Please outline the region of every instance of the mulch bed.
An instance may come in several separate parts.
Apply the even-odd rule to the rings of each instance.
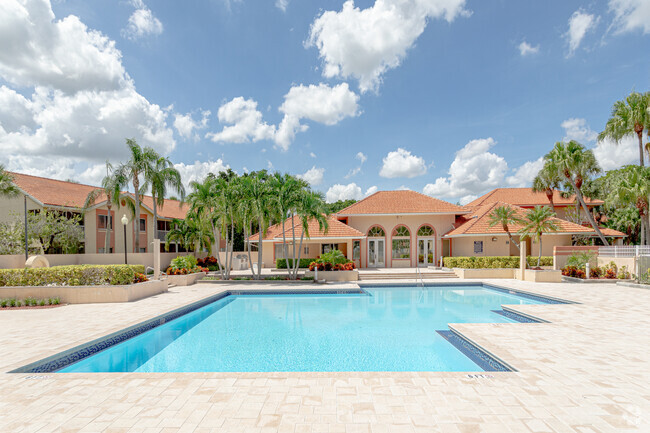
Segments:
[[[9,310],[17,310],[38,309],[47,309],[61,307],[68,305],[66,304],[60,304],[56,305],[35,306],[8,307],[0,308],[0,311]]]

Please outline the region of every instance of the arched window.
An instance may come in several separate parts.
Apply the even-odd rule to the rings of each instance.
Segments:
[[[421,227],[418,231],[417,235],[423,237],[428,237],[435,236],[435,232],[433,228],[430,226],[426,225]]]
[[[385,237],[385,233],[383,229],[382,228],[378,226],[373,226],[368,232],[368,237]]]
[[[410,259],[410,233],[409,229],[405,226],[398,226],[393,230],[392,235],[392,259]]]

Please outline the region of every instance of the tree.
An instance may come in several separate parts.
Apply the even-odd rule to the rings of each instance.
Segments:
[[[643,93],[633,92],[623,101],[616,101],[612,107],[611,116],[607,122],[604,130],[599,135],[598,139],[601,140],[608,138],[612,139],[618,144],[622,138],[632,134],[636,134],[638,139],[639,153],[639,165],[644,167],[643,138],[643,131],[650,126],[650,92]]]
[[[9,197],[14,197],[19,195],[20,191],[16,185],[15,185],[13,177],[10,173],[6,171],[4,165],[0,164],[0,196]]]
[[[158,206],[163,206],[165,198],[167,195],[169,187],[180,196],[179,207],[184,200],[185,192],[180,173],[174,168],[173,164],[169,158],[160,156],[153,163],[145,166],[144,178],[145,182],[144,189],[150,188],[151,190],[153,205],[153,223],[155,238],[158,238],[157,211]]]
[[[349,199],[347,200],[339,200],[333,203],[326,203],[325,208],[326,206],[326,213],[329,214],[337,213],[346,208],[357,202],[358,201],[353,199]]]
[[[59,249],[64,253],[76,253],[80,250],[81,244],[84,239],[84,231],[80,224],[82,216],[79,214],[71,214],[63,212],[51,211],[40,211],[42,212],[28,213],[27,222],[30,228],[28,241],[30,246],[37,245],[40,253],[47,254],[56,253]],[[17,220],[15,224],[20,224],[23,228],[22,223]]]
[[[624,242],[629,245],[637,244],[640,239],[640,232],[639,227],[642,225],[640,216],[638,210],[632,206],[628,206],[614,209],[609,215],[606,223],[607,227],[623,232],[627,234],[627,237]]]
[[[289,262],[288,246],[286,240],[286,230],[285,223],[288,217],[292,216],[292,230],[295,232],[293,225],[293,217],[300,201],[300,194],[304,189],[308,188],[308,184],[304,181],[296,178],[288,174],[282,174],[275,172],[269,179],[269,186],[272,191],[272,205],[277,217],[281,222],[282,227],[283,249],[283,254],[287,268],[291,274],[292,267]],[[295,262],[296,252],[295,235],[292,243],[293,253],[291,257]]]
[[[318,223],[320,231],[327,233],[328,229],[328,222],[325,213],[325,203],[322,194],[305,189],[301,195],[299,204],[297,208],[296,216],[299,220],[301,225],[301,229],[300,241],[298,250],[298,254],[293,263],[293,272],[290,274],[292,279],[296,280],[302,251],[303,240],[305,236],[309,239],[309,221],[314,220]],[[292,218],[292,229],[293,243],[296,244],[295,231],[295,225]]]
[[[641,244],[645,246],[648,242],[648,217],[650,216],[648,211],[650,191],[650,168],[635,166],[628,166],[620,171],[608,197],[608,202],[611,207],[633,205],[636,207],[641,221]]]
[[[520,246],[514,239],[509,229],[509,225],[521,225],[523,221],[514,207],[507,205],[502,205],[494,208],[489,216],[489,227],[493,227],[497,225],[501,226],[508,236],[511,243],[513,243],[520,251]]]
[[[167,234],[165,242],[165,247],[167,251],[171,242],[177,242],[188,251],[194,251],[195,255],[200,249],[206,248],[211,255],[211,246],[214,241],[214,237],[208,222],[195,213],[189,212],[184,220],[173,219],[171,225],[171,229]]]
[[[552,212],[555,212],[554,199],[554,191],[560,187],[561,179],[556,170],[553,170],[552,168],[545,165],[538,173],[536,177],[533,179],[532,186],[532,190],[535,192],[544,192],[550,204]]]
[[[135,234],[134,246],[135,252],[140,252],[140,216],[141,204],[140,195],[142,194],[140,182],[141,182],[140,176],[144,176],[146,172],[151,171],[151,168],[160,157],[153,148],[147,147],[142,148],[134,139],[127,139],[126,142],[130,152],[130,158],[127,162],[122,164],[117,168],[115,173],[117,181],[121,188],[126,188],[130,182],[133,188],[135,210],[134,219],[135,224],[134,228]]]
[[[576,141],[572,140],[567,143],[561,142],[557,142],[551,152],[544,156],[545,163],[542,170],[546,170],[550,173],[556,173],[573,189],[579,204],[581,205],[592,227],[597,234],[604,245],[609,245],[607,240],[596,223],[593,216],[588,208],[581,192],[581,187],[583,182],[592,176],[601,172],[601,170],[592,151],[586,149]]]
[[[518,231],[522,238],[528,238],[532,237],[539,244],[539,252],[537,266],[540,267],[542,252],[542,235],[545,233],[554,232],[560,229],[554,219],[555,213],[550,208],[543,206],[536,206],[533,209],[528,211],[525,216],[523,222],[524,226]]]
[[[242,198],[250,201],[251,213],[258,223],[258,259],[257,274],[252,270],[255,279],[260,279],[262,271],[263,243],[263,237],[266,233],[270,214],[268,207],[271,202],[271,190],[269,187],[267,171],[263,170],[242,178]]]
[[[106,165],[106,174],[101,182],[101,187],[95,189],[90,192],[86,198],[83,208],[85,210],[94,205],[98,198],[102,196],[106,197],[106,205],[108,213],[104,245],[104,253],[108,254],[110,251],[110,234],[114,221],[112,221],[111,213],[113,205],[120,206],[119,204],[121,195],[119,182],[115,175],[112,173],[113,169],[111,164],[107,160]]]

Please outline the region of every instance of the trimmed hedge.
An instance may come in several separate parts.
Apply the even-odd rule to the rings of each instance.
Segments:
[[[489,256],[485,257],[444,257],[443,262],[445,267],[453,268],[476,269],[501,268],[518,268],[520,260],[518,256]],[[553,258],[549,256],[543,256],[541,259],[540,266],[553,266]],[[529,256],[527,260],[529,268],[537,265],[537,257]]]
[[[299,268],[308,268],[311,262],[312,262],[316,259],[310,258],[301,258],[299,264]],[[276,259],[276,268],[279,269],[287,269],[287,264],[285,259]],[[293,259],[288,259],[290,266],[293,266],[294,262]]]
[[[143,274],[145,270],[144,265],[70,265],[68,266],[58,266],[46,268],[18,269],[0,269],[0,287],[5,286],[45,286],[49,285],[60,286],[112,285],[124,285],[133,284],[137,273]]]

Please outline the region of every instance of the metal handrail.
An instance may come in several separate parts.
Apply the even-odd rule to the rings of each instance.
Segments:
[[[416,266],[416,275],[419,276],[421,287],[424,288],[424,283],[422,274],[420,270],[419,266]],[[417,281],[417,276],[416,279]]]

